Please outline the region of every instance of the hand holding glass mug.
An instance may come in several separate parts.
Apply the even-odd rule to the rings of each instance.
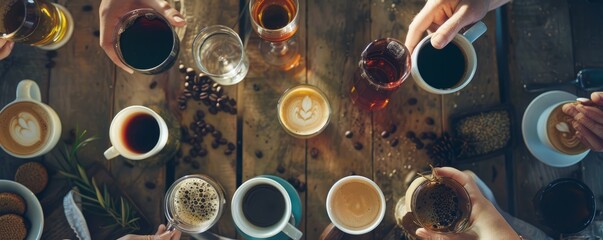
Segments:
[[[11,41],[4,39],[0,39],[0,60],[1,60],[9,56],[13,48],[15,43]]]
[[[578,102],[569,103],[562,106],[563,112],[567,114],[573,118],[572,126],[576,131],[576,135],[583,144],[594,151],[601,152],[603,151],[603,92],[595,92],[591,94],[591,99],[580,98]]]
[[[111,60],[119,67],[129,73],[134,73],[133,69],[122,62],[119,57],[114,47],[115,41],[114,39],[116,34],[115,30],[119,23],[120,18],[130,11],[141,8],[149,8],[153,9],[163,16],[172,25],[176,27],[181,27],[186,24],[182,15],[165,1],[161,0],[121,1],[123,0],[103,0],[100,5],[99,9],[100,27],[100,45]]]

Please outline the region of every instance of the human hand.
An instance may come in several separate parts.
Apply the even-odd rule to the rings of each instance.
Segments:
[[[111,60],[119,67],[131,74],[134,71],[121,62],[116,53],[114,47],[115,30],[119,22],[121,17],[131,10],[142,8],[151,8],[162,14],[174,27],[181,27],[186,25],[184,18],[177,10],[173,8],[164,0],[102,0],[99,8],[100,28],[100,45]]]
[[[484,17],[488,11],[497,8],[511,0],[428,0],[423,8],[415,17],[410,24],[406,38],[405,45],[411,53],[423,37],[423,33],[427,30],[434,32],[431,38],[431,45],[437,49],[441,49],[447,45],[462,28],[470,24],[478,21]]]
[[[11,41],[4,39],[0,38],[0,60],[1,60],[9,56],[13,48],[15,43]]]
[[[181,235],[181,232],[177,230],[169,231],[165,231],[167,230],[165,225],[161,224],[158,228],[156,233],[153,235],[144,235],[146,236],[140,235],[129,234],[117,239],[120,240],[176,240],[180,239]]]
[[[582,104],[578,103],[572,103],[564,104],[562,108],[563,112],[574,118],[572,125],[576,131],[576,135],[583,144],[594,151],[603,152],[603,92],[593,92],[591,95],[591,100]]]
[[[442,234],[428,231],[424,228],[420,228],[416,230],[415,234],[423,239],[473,239],[520,239],[519,236],[505,220],[489,200],[482,194],[473,178],[468,174],[450,167],[444,167],[440,168],[433,168],[438,176],[452,178],[462,185],[467,191],[471,200],[472,208],[470,218],[470,228],[466,231],[462,233],[452,234]]]

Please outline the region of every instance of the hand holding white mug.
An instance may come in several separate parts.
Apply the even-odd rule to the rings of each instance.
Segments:
[[[1,60],[9,56],[13,48],[15,43],[11,41],[4,39],[0,38],[0,60]]]
[[[563,106],[563,112],[573,117],[573,126],[576,131],[576,135],[583,144],[594,151],[601,152],[603,151],[603,92],[593,92],[590,100],[586,99],[581,103],[568,103]]]

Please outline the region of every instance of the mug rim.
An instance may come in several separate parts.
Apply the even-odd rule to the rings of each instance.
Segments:
[[[237,188],[233,195],[231,203],[231,214],[236,227],[246,235],[256,238],[268,238],[276,235],[282,232],[286,225],[289,224],[291,218],[293,217],[292,212],[292,204],[286,189],[275,180],[262,176],[257,176],[246,181]],[[285,210],[279,222],[269,227],[262,227],[256,226],[249,222],[243,213],[242,206],[246,194],[251,188],[261,184],[267,184],[272,186],[279,190],[285,202]]]
[[[169,132],[166,122],[157,112],[145,106],[139,105],[132,105],[120,110],[112,119],[109,130],[109,137],[112,147],[122,156],[131,160],[143,160],[154,155],[163,149],[167,143]],[[157,122],[159,129],[159,137],[157,142],[151,150],[141,154],[130,151],[124,146],[124,142],[120,140],[119,131],[123,129],[124,122],[134,113],[141,112],[152,116]],[[115,121],[119,119],[119,123]]]
[[[327,214],[332,223],[339,229],[344,232],[349,234],[356,235],[360,235],[371,231],[377,227],[382,221],[384,217],[386,208],[386,204],[384,195],[382,191],[376,183],[367,177],[356,175],[351,176],[347,176],[340,179],[335,183],[331,187],[328,192],[326,200],[326,206]],[[373,223],[372,223],[365,228],[360,230],[352,230],[339,223],[333,215],[332,212],[332,200],[334,191],[339,189],[341,185],[348,183],[353,180],[358,180],[371,186],[378,193],[381,205],[378,216]]]
[[[420,41],[415,48],[411,56],[411,74],[415,82],[423,89],[428,92],[436,94],[448,94],[460,91],[470,83],[475,75],[477,68],[477,56],[473,45],[466,37],[461,34],[456,34],[449,44],[456,43],[457,47],[462,51],[469,69],[466,68],[462,79],[454,87],[446,89],[441,89],[433,87],[423,79],[418,68],[418,64],[417,64],[419,52],[423,48],[425,44],[430,44],[430,40],[434,33],[431,33]]]
[[[45,154],[52,150],[56,145],[59,141],[62,130],[62,125],[59,117],[55,110],[48,105],[40,101],[38,101],[32,98],[26,98],[22,99],[16,99],[9,103],[0,110],[0,114],[6,110],[9,107],[19,103],[26,102],[32,103],[42,108],[49,116],[49,131],[46,140],[47,140],[46,144],[42,145],[40,149],[30,154],[21,155],[12,152],[5,148],[3,144],[0,144],[0,148],[10,155],[14,157],[26,159],[31,158],[37,157]]]

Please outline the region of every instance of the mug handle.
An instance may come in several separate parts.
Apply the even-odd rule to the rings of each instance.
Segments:
[[[16,100],[32,100],[36,101],[41,102],[41,95],[39,87],[35,81],[27,79],[20,81],[17,87],[16,94]]]
[[[107,160],[111,160],[111,159],[116,157],[120,155],[120,153],[116,150],[114,146],[109,147],[104,153],[104,155]]]
[[[478,21],[480,22],[477,22],[462,34],[468,40],[472,43],[478,38],[482,35],[487,31],[487,26],[482,21]]]
[[[284,233],[289,237],[294,240],[298,240],[302,238],[303,234],[303,233],[290,223],[287,223],[282,231]]]

